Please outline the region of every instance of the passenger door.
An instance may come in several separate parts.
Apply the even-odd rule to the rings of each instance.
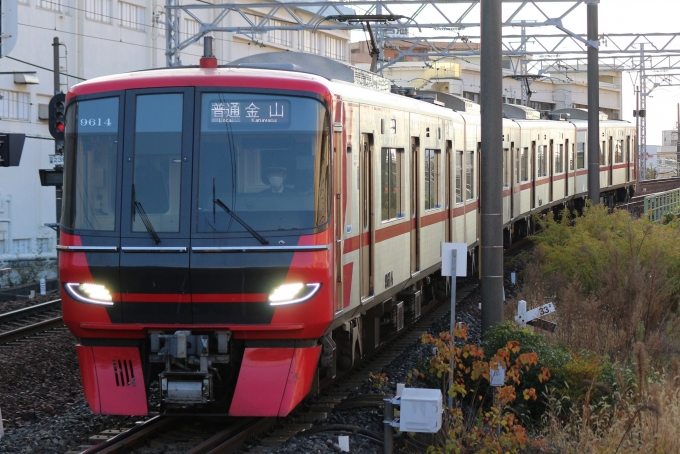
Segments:
[[[373,296],[374,292],[373,235],[374,228],[373,223],[374,212],[373,205],[373,194],[372,190],[373,186],[373,144],[372,135],[366,134],[362,134],[361,138],[360,157],[359,168],[360,220],[360,296],[362,301]]]
[[[191,306],[191,290],[189,270],[189,215],[190,209],[194,90],[188,89],[160,89],[129,91],[126,95],[126,122],[124,126],[124,145],[121,232],[120,273],[123,323],[192,323]]]
[[[410,269],[411,275],[415,275],[420,269],[420,240],[419,236],[420,230],[419,202],[420,198],[419,185],[419,137],[411,137],[411,162],[410,162],[411,176],[410,180],[411,184],[410,190],[411,194],[411,218],[410,237]]]

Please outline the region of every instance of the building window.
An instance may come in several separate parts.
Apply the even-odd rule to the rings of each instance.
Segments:
[[[246,23],[244,25],[245,27],[249,27],[253,28],[259,26],[261,21],[261,18],[252,14],[245,14]],[[253,40],[263,40],[263,33],[259,32],[255,33],[256,32],[245,32],[245,31],[240,33],[248,37]]]
[[[427,210],[441,207],[439,192],[441,150],[427,149],[425,151],[425,164],[424,168],[425,178],[425,209]]]
[[[299,39],[298,45],[298,49],[304,52],[307,52],[315,54],[319,54],[319,34],[304,30],[299,31],[298,39]]]
[[[388,148],[381,148],[381,218],[384,221],[392,220],[404,216],[402,206],[403,159],[404,149]]]
[[[267,31],[267,38],[269,42],[275,43],[290,47],[292,46],[292,41],[293,31],[288,29],[284,29],[272,30]],[[269,23],[270,26],[283,27],[286,25],[283,22],[275,20],[270,20]]]
[[[120,2],[119,5],[119,15],[121,22],[121,26],[124,27],[144,31],[145,29],[145,9],[142,7],[128,3]]]
[[[31,240],[29,239],[16,239],[12,241],[14,242],[13,247],[14,251],[12,251],[16,254],[28,254],[32,252],[30,249]]]
[[[475,197],[474,172],[474,151],[468,151],[466,155],[466,200],[470,200]]]
[[[48,238],[36,238],[36,253],[39,254],[45,254],[49,252],[50,252],[50,239]]]
[[[50,10],[59,12],[68,13],[68,0],[38,0],[38,7]]]
[[[554,110],[556,104],[550,103],[534,101],[531,101],[528,106],[536,110],[543,111],[550,111]]]
[[[472,101],[476,103],[479,103],[480,101],[480,97],[479,93],[475,93],[471,92],[463,91],[463,97]]]
[[[463,203],[462,192],[462,183],[463,161],[463,157],[464,151],[456,151],[456,162],[455,164],[456,168],[455,173],[456,171],[456,180],[455,185],[456,199],[456,203]]]
[[[91,20],[96,21],[107,23],[111,23],[111,0],[87,0],[86,7],[86,18]]]
[[[30,102],[28,93],[16,92],[5,90],[0,90],[0,119],[11,119],[29,121]]]
[[[584,169],[585,167],[585,142],[579,142],[577,145],[577,169]]]
[[[192,19],[185,19],[185,35],[184,39],[188,39],[198,34],[200,30],[200,23]],[[203,40],[202,38],[194,42],[193,44],[202,45]]]
[[[347,51],[346,53],[347,46],[345,41],[331,36],[325,36],[325,56],[338,60],[345,61],[347,60]]]

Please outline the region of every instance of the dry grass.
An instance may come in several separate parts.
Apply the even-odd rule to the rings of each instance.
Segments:
[[[680,299],[680,231],[677,225],[655,225],[644,219],[636,220],[621,212],[608,215],[604,209],[590,208],[583,217],[556,222],[550,216],[540,222],[543,229],[535,238],[537,246],[532,261],[523,272],[523,287],[518,299],[526,299],[529,309],[553,301],[557,312],[550,317],[559,324],[556,333],[546,335],[550,342],[564,344],[571,352],[588,351],[607,356],[615,363],[609,398],[592,398],[603,394],[597,379],[584,386],[585,392],[574,402],[560,392],[548,397],[548,409],[543,418],[544,436],[553,453],[680,453],[680,321],[678,306]],[[506,319],[511,319],[517,306],[511,302],[506,310]]]
[[[676,423],[680,418],[680,378],[676,364],[656,381],[650,381],[647,376],[648,361],[643,343],[638,343],[635,348],[636,364],[636,372],[643,385],[634,390],[614,393],[614,404],[592,404],[587,396],[583,405],[566,416],[562,410],[563,402],[553,397],[549,399],[549,409],[544,418],[545,437],[551,451],[563,453],[674,453],[680,452],[680,426]],[[622,382],[621,389],[627,388]]]
[[[549,337],[551,341],[560,342],[575,350],[583,349],[610,356],[614,360],[623,361],[629,357],[634,344],[639,341],[644,343],[654,364],[660,364],[680,353],[680,318],[677,314],[680,297],[680,232],[677,228],[653,224],[645,220],[631,219],[626,212],[607,215],[604,209],[592,208],[581,218],[556,222],[549,218],[543,221],[543,231],[535,237],[537,245],[532,263],[525,269],[523,290],[519,298],[527,300],[531,308],[553,300],[558,311],[553,317],[558,324],[558,330]]]

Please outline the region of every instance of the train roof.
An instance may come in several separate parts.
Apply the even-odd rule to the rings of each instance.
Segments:
[[[370,99],[372,105],[390,108],[398,107],[417,111],[423,114],[454,116],[458,115],[471,119],[480,115],[480,105],[454,94],[425,91],[416,91],[411,87],[402,88],[394,86],[390,80],[376,74],[321,56],[296,52],[270,52],[250,56],[237,60],[228,65],[215,68],[204,68],[197,66],[143,70],[100,77],[77,84],[69,89],[68,97],[134,89],[176,87],[225,87],[268,89],[284,89],[315,93],[331,101],[331,95],[340,95],[345,101],[363,103]],[[555,122],[556,118],[542,118],[541,113],[527,107],[505,104],[503,108],[504,117],[514,122],[531,123],[533,127],[541,127],[540,123],[571,123],[580,126],[583,117],[587,118],[587,111],[582,109],[567,109],[551,112],[567,122]],[[605,115],[600,122],[620,126],[628,122],[607,120]]]
[[[77,84],[69,89],[68,97],[122,90],[133,89],[173,87],[190,87],[194,86],[211,87],[218,87],[223,86],[228,78],[230,87],[257,88],[273,88],[273,84],[278,87],[284,86],[292,90],[315,92],[321,95],[329,95],[328,81],[322,77],[306,73],[286,71],[276,71],[254,68],[225,67],[210,69],[195,67],[182,67],[180,68],[170,68],[124,73],[100,77]]]

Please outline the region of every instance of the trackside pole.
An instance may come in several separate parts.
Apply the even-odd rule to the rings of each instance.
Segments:
[[[467,243],[442,243],[442,261],[441,276],[451,276],[450,305],[451,305],[450,330],[452,337],[452,346],[453,344],[453,331],[456,325],[456,276],[465,277],[467,272],[466,259],[467,247]],[[453,377],[453,373],[454,361],[452,356],[450,362],[451,371],[450,382],[452,385]],[[447,399],[447,406],[452,409],[453,400],[450,396]]]
[[[479,248],[481,255],[481,269],[482,335],[503,321],[503,217],[502,213],[503,203],[503,126],[502,99],[503,95],[502,52],[502,0],[480,0],[482,54],[481,55],[481,172],[483,176],[480,198],[480,226]]]
[[[599,105],[599,79],[598,4],[600,0],[586,0],[587,8],[588,67],[587,71],[588,93],[588,197],[594,206],[600,203],[600,160]]]
[[[453,332],[456,324],[456,297],[457,255],[457,250],[453,249],[452,251],[451,278],[450,303],[451,307],[450,330],[452,337],[452,349],[454,344]],[[453,353],[450,360],[451,375],[450,376],[450,387],[453,383],[453,376],[454,364]],[[449,409],[451,409],[453,405],[453,397],[447,392],[447,404]]]

